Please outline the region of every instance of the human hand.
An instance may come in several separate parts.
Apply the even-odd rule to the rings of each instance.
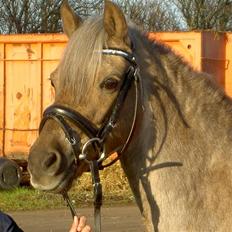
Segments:
[[[90,226],[85,224],[87,223],[86,222],[87,220],[85,216],[82,216],[78,218],[79,217],[75,216],[73,222],[73,223],[69,231],[70,232],[90,232],[92,231]]]

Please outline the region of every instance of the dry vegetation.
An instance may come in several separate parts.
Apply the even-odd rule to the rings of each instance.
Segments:
[[[128,184],[127,179],[120,166],[119,162],[117,162],[117,163],[108,168],[107,168],[100,173],[101,181],[103,189],[103,194],[104,200],[106,204],[125,203],[130,203],[134,201],[130,188]],[[72,188],[70,192],[73,199],[77,202],[88,204],[93,201],[92,200],[93,192],[91,176],[90,173],[85,173],[83,176],[74,183]]]

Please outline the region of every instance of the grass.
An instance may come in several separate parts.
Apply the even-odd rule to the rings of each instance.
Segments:
[[[58,195],[56,195],[48,193],[44,193],[37,190],[35,190],[31,188],[21,187],[23,188],[18,188],[14,190],[8,191],[1,191],[0,194],[0,208],[2,211],[6,211],[27,210],[42,209],[57,208],[61,208],[62,206],[62,198]]]
[[[61,195],[38,191],[28,187],[21,187],[14,190],[8,191],[0,191],[0,210],[5,211],[27,210],[48,209],[54,209],[66,207],[65,203]],[[119,162],[101,172],[101,181],[103,189],[103,205],[110,205],[129,204],[135,202],[125,176],[121,169]],[[89,173],[84,173],[82,177],[73,183],[73,186],[70,191],[69,194],[74,202],[76,207],[81,207],[88,206],[92,205],[93,197],[93,190],[92,188],[91,177]]]

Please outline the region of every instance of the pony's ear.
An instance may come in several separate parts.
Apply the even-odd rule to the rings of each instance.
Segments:
[[[71,8],[68,3],[68,0],[64,0],[61,6],[60,11],[62,21],[63,25],[63,30],[68,37],[70,38],[73,33],[82,23],[82,19],[74,13],[74,12]]]
[[[115,4],[110,1],[106,0],[105,0],[104,15],[104,28],[108,36],[108,40],[112,40],[116,42],[123,42],[127,44],[128,46],[128,28],[125,17],[123,13],[119,7]]]

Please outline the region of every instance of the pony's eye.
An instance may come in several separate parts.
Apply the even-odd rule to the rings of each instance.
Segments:
[[[119,81],[117,79],[113,78],[109,78],[105,80],[100,84],[101,89],[102,88],[104,88],[108,90],[115,90],[117,88]]]

